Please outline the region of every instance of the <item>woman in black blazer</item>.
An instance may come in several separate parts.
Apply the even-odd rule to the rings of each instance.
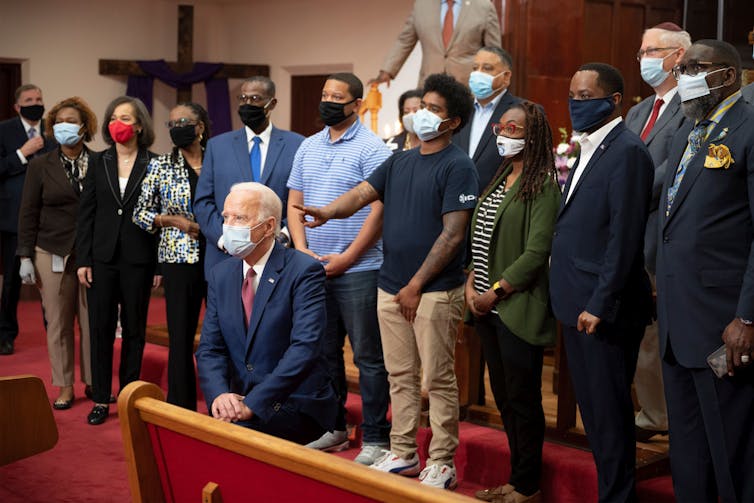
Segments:
[[[141,229],[132,222],[132,215],[149,162],[155,155],[147,149],[154,142],[154,132],[148,111],[139,99],[123,96],[112,101],[107,108],[102,129],[103,138],[111,147],[104,151],[92,155],[81,198],[76,243],[78,281],[88,289],[94,407],[88,417],[89,425],[102,424],[108,416],[112,379],[113,349],[119,304],[122,329],[122,339],[119,378],[120,389],[139,378],[145,337],[150,290],[159,280],[154,276],[157,256],[155,236]]]

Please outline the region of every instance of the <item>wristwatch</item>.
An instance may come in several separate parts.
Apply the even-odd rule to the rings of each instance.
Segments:
[[[492,288],[494,292],[498,298],[502,298],[505,297],[506,293],[507,293],[504,288],[500,283],[500,281],[496,281],[492,286]]]

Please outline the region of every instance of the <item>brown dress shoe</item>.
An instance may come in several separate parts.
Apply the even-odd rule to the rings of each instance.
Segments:
[[[491,502],[514,491],[516,489],[510,484],[506,484],[491,488],[482,490],[475,492],[475,497],[480,500]]]
[[[511,492],[505,495],[500,499],[495,500],[496,502],[503,503],[542,503],[542,494],[540,490],[531,495],[526,496],[514,490]]]

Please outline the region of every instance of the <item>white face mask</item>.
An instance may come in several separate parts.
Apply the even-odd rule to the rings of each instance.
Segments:
[[[497,136],[496,142],[500,156],[506,158],[513,157],[522,151],[525,145],[525,139],[516,139],[503,136]]]
[[[684,102],[710,94],[710,91],[722,88],[725,85],[721,85],[711,88],[709,87],[706,78],[707,76],[717,72],[727,70],[727,68],[722,68],[709,72],[701,72],[694,76],[682,74],[678,80],[678,91],[681,101]]]
[[[416,113],[412,112],[403,115],[402,120],[402,124],[405,131],[409,133],[414,133],[413,120]]]
[[[440,117],[426,109],[421,109],[415,113],[413,119],[413,126],[415,134],[423,141],[429,141],[448,131],[439,131],[440,124],[450,119],[441,119]]]
[[[254,250],[264,238],[256,242],[252,241],[250,235],[252,231],[265,223],[264,221],[252,227],[246,226],[234,226],[223,224],[223,245],[229,254],[242,259],[251,254]]]

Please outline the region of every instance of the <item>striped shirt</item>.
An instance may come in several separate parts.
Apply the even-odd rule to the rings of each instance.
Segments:
[[[491,193],[481,201],[472,238],[472,258],[474,269],[474,288],[478,294],[482,294],[491,288],[489,277],[489,266],[488,261],[490,245],[497,211],[499,207],[506,195],[505,189],[506,184],[504,179],[501,184]],[[495,313],[497,312],[494,308],[491,312]]]
[[[326,127],[321,131],[304,140],[295,156],[287,187],[303,193],[304,205],[319,207],[324,206],[365,180],[392,153],[382,140],[357,120],[335,143],[330,140],[330,128]],[[319,256],[343,253],[357,236],[372,208],[367,206],[346,219],[334,219],[315,229],[306,228],[307,247]],[[348,269],[347,273],[380,269],[382,262],[382,239],[368,250]]]

